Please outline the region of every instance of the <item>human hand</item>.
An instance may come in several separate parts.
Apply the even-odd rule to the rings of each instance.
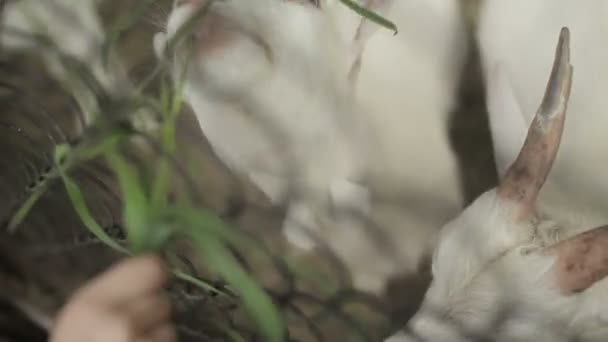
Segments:
[[[51,334],[50,342],[176,342],[175,332],[170,320],[171,316],[171,304],[164,292],[163,287],[167,280],[167,272],[161,260],[156,256],[148,255],[129,258],[113,266],[107,271],[93,279],[75,293],[67,304],[61,311]]]

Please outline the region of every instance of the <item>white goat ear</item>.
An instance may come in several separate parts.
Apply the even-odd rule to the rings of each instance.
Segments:
[[[493,142],[495,160],[499,177],[499,180],[503,178],[508,168],[515,160],[525,140],[528,127],[520,105],[516,98],[512,84],[507,71],[502,64],[498,63],[492,69],[491,73],[487,76],[487,105],[490,125]]]
[[[530,126],[526,139],[516,160],[507,170],[496,191],[500,197],[516,202],[520,210],[518,219],[526,219],[533,214],[536,199],[551,169],[558,151],[563,131],[565,116],[571,88],[573,67],[570,63],[569,30],[565,27],[561,30],[556,50],[554,63],[542,102]]]
[[[586,290],[598,281],[608,276],[608,226],[604,226],[583,233],[549,248],[549,253],[554,253],[557,257],[554,266],[557,287],[564,295],[568,295],[580,292]]]

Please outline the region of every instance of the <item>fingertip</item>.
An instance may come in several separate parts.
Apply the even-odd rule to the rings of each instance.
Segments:
[[[162,257],[157,254],[151,253],[133,257],[125,262],[124,267],[130,269],[132,274],[132,278],[141,281],[146,281],[153,288],[157,289],[165,285],[168,280],[168,267]]]
[[[138,262],[142,264],[142,268],[144,265],[150,269],[150,270],[157,271],[158,274],[162,276],[166,276],[168,269],[166,264],[163,258],[159,255],[155,253],[151,253],[145,254],[139,256],[131,257],[133,263]]]

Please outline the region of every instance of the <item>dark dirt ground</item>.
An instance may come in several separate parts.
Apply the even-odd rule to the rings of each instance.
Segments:
[[[55,184],[36,206],[30,216],[15,235],[0,234],[0,296],[7,298],[19,296],[50,312],[56,311],[72,290],[120,257],[88,236],[68,203],[60,184]],[[41,154],[50,152],[52,147],[46,134],[53,122],[62,129],[52,134],[55,141],[70,141],[74,139],[69,122],[74,115],[69,98],[45,74],[39,62],[34,58],[0,53],[0,181],[0,193],[4,200],[0,207],[0,219],[6,218],[26,194],[25,190],[40,177],[34,170],[44,170],[50,161]],[[338,296],[315,299],[306,290],[312,285],[302,285],[297,296],[284,290],[290,279],[277,273],[265,271],[260,276],[287,300],[306,302],[304,315],[309,319],[292,320],[293,339],[312,342],[316,329],[322,330],[326,341],[349,340],[345,332],[359,328],[370,335],[373,340],[379,340],[391,318],[396,322],[401,322],[415,311],[429,277],[396,280],[387,293],[388,300],[371,299],[343,291]],[[213,155],[192,114],[186,112],[181,118],[178,137],[180,149],[179,159],[196,167],[195,188],[202,196],[200,205],[214,210],[254,236],[263,237],[278,254],[282,253],[278,226],[282,211],[271,207],[262,195],[248,183],[233,176]],[[486,114],[477,51],[472,51],[463,75],[459,106],[454,112],[450,133],[455,152],[459,156],[466,196],[469,201],[494,184],[496,180]],[[176,320],[182,341],[217,341],[220,334],[209,319],[222,317],[247,333],[247,324],[241,319],[242,313],[230,302],[223,302],[193,291],[183,284],[175,283],[171,289],[176,308]],[[110,232],[118,235],[120,201],[117,196],[116,185],[101,163],[95,162],[77,170],[75,176],[86,190],[88,203],[103,226]],[[131,66],[133,78],[142,78],[155,62],[150,45],[153,26],[141,25],[125,39],[121,50]],[[0,341],[43,341],[42,334],[21,317],[15,316],[6,302],[0,301]],[[309,326],[311,313],[328,302],[332,309],[341,308],[366,323],[359,323],[344,319],[314,320],[316,326]],[[108,0],[103,10],[104,18],[112,19],[133,1]],[[463,0],[472,19],[479,0]],[[28,166],[16,168],[16,160],[32,160]],[[339,272],[327,267],[325,273],[339,276]],[[257,263],[268,266],[273,260],[266,259]],[[16,131],[15,127],[23,128],[27,136]],[[169,4],[170,0],[162,0],[161,6]],[[42,109],[49,115],[40,115]],[[318,301],[322,304],[309,304]]]

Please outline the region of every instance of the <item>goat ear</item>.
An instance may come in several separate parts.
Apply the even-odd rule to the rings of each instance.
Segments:
[[[583,233],[550,247],[549,252],[556,255],[556,261],[554,265],[555,278],[558,289],[565,295],[577,293],[585,290],[608,275],[608,226],[604,226]]]
[[[494,153],[499,179],[503,178],[508,168],[515,160],[525,140],[528,126],[525,119],[520,105],[516,98],[512,84],[508,74],[503,64],[497,63],[492,69],[491,73],[486,77],[487,87],[487,92],[486,96],[490,127],[493,141]]]
[[[526,139],[516,160],[508,169],[498,187],[497,192],[501,198],[516,202],[520,210],[518,219],[527,219],[533,212],[535,201],[549,173],[558,151],[562,135],[566,111],[570,93],[573,69],[570,63],[569,38],[569,29],[564,27],[561,31],[556,51],[554,63],[543,100],[529,128]]]

